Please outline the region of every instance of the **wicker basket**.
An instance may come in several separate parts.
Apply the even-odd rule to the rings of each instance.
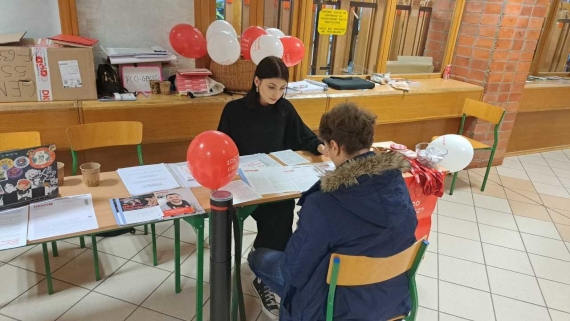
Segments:
[[[256,65],[250,60],[239,59],[236,63],[227,66],[218,64],[216,62],[212,61],[210,65],[210,69],[212,73],[212,78],[217,81],[223,84],[228,91],[250,91],[256,67]]]

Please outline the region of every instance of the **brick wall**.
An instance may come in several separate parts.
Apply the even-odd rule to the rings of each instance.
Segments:
[[[504,157],[531,64],[550,0],[493,0],[483,1],[467,0],[461,23],[452,65],[452,78],[484,87],[483,101],[504,108],[507,112],[500,129],[499,142],[494,164],[501,164]],[[470,119],[467,123],[465,135],[486,143],[491,146],[493,142],[493,125],[479,120]],[[477,152],[470,167],[484,167],[487,163],[490,152]]]
[[[453,0],[438,0],[434,2],[432,9],[432,14],[429,26],[424,56],[428,56],[433,58],[434,66],[434,72],[440,72],[442,68],[441,64],[444,56],[449,32],[456,2]]]

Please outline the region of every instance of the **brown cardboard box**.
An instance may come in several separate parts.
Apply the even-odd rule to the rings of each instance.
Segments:
[[[33,46],[38,40],[30,39],[24,39],[19,42],[0,45],[0,102],[71,100],[86,100],[97,99],[94,65],[93,60],[93,52],[91,48],[74,48],[51,46]]]

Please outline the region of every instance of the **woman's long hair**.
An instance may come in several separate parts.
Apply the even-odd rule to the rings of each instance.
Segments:
[[[251,89],[246,96],[247,101],[249,102],[250,106],[256,106],[259,100],[259,93],[256,92],[255,77],[257,77],[260,81],[265,79],[276,78],[284,80],[288,82],[289,78],[289,71],[287,67],[284,62],[279,58],[274,56],[270,56],[261,60],[257,66],[255,71],[254,78],[252,81]]]

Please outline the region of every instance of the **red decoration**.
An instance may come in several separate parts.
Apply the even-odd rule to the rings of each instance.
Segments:
[[[169,40],[172,47],[177,53],[187,58],[197,59],[207,55],[207,45],[206,40],[201,32],[196,28],[188,24],[177,24],[171,30],[169,36]]]
[[[261,27],[257,26],[251,26],[246,29],[243,33],[240,40],[241,49],[241,53],[244,59],[251,60],[251,56],[250,52],[252,44],[255,40],[263,35],[267,34],[265,30]]]
[[[302,60],[305,54],[305,47],[301,40],[295,37],[287,36],[279,38],[283,45],[284,51],[282,59],[288,68],[299,64]]]

